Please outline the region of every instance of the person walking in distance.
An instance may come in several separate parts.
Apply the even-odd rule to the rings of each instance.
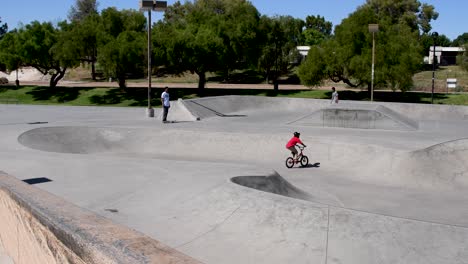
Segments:
[[[170,105],[170,97],[168,91],[169,88],[167,87],[165,87],[164,91],[161,95],[161,101],[163,108],[163,113],[162,122],[165,123],[167,122],[167,116],[169,111]]]
[[[336,87],[332,87],[332,93],[331,104],[338,104],[339,100],[338,97],[338,93],[335,88]]]

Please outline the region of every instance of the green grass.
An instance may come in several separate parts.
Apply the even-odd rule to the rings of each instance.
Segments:
[[[117,88],[96,88],[74,87],[57,87],[51,90],[49,87],[31,86],[26,86],[18,88],[14,86],[0,86],[0,103],[4,99],[17,99],[20,104],[38,104],[61,105],[96,106],[147,106],[147,88],[131,88],[124,90]],[[204,96],[245,95],[279,97],[304,98],[327,99],[331,98],[331,91],[325,90],[280,90],[276,93],[274,90],[252,89],[205,89]],[[391,102],[416,103],[422,103],[426,104],[431,103],[431,93],[413,92],[402,93],[400,92],[376,91],[374,94],[374,101]],[[434,104],[468,105],[468,94],[454,94],[434,93]],[[347,100],[370,101],[368,93],[364,91],[340,91],[340,100]],[[197,89],[181,88],[183,89],[171,88],[171,100],[177,100],[178,98],[187,99],[197,97]],[[152,105],[156,107],[160,106],[159,96],[162,91],[159,89],[152,89]]]
[[[50,89],[49,87],[31,86],[26,86],[18,88],[11,86],[0,86],[0,99],[17,99],[20,104],[34,104],[57,105],[77,105],[81,106],[98,105],[129,106],[138,105],[139,103],[131,95],[119,96],[116,95],[116,91],[106,88],[93,88],[71,87],[58,87],[54,89]],[[113,98],[118,98],[114,100]]]
[[[446,78],[456,78],[458,86],[464,91],[468,91],[468,72],[464,71],[458,66],[441,66],[436,70],[435,75],[435,90],[439,92],[447,92],[446,83]],[[418,73],[413,76],[414,87],[413,90],[416,91],[432,91],[432,71],[423,71]]]

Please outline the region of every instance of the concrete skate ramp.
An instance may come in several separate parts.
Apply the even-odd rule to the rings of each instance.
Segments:
[[[290,135],[273,135],[220,132],[211,132],[195,133],[191,131],[165,129],[161,130],[90,127],[41,127],[24,132],[18,138],[18,142],[27,147],[41,151],[80,154],[115,154],[133,156],[137,155],[158,158],[235,161],[251,163],[260,163],[283,162],[289,153],[284,147],[284,141],[288,140]],[[359,161],[375,156],[376,152],[385,152],[385,150],[378,149],[374,146],[362,146],[358,148],[355,144],[345,144],[328,141],[320,141],[303,137],[305,141],[309,141],[315,146],[308,151],[312,152],[310,156],[322,157],[332,157],[344,165],[354,168]]]
[[[199,262],[161,243],[131,229],[113,223],[105,218],[78,207],[58,197],[37,188],[30,186],[0,171],[0,214],[1,218],[0,235],[0,259],[6,259],[12,263],[47,263],[74,264],[97,263],[107,264],[114,263],[132,263],[198,264]]]
[[[292,112],[300,110],[305,110],[310,111],[311,115],[315,112],[324,109],[339,109],[348,108],[366,110],[375,110],[381,114],[395,120],[402,126],[410,130],[418,129],[419,121],[424,120],[443,121],[454,120],[468,120],[468,106],[442,105],[412,104],[405,103],[369,102],[343,100],[337,105],[330,105],[329,100],[298,98],[288,98],[253,96],[241,96],[231,95],[227,96],[210,97],[191,99],[182,101],[183,105],[187,110],[183,112],[189,112],[197,118],[226,117],[244,115],[251,111],[264,110],[284,112]],[[385,108],[374,109],[380,106]],[[318,123],[322,126],[322,121]]]
[[[263,191],[285,196],[304,200],[308,200],[308,196],[305,192],[294,186],[287,181],[276,172],[268,176],[241,176],[232,178],[231,181],[237,184],[247,187]]]
[[[250,110],[261,110],[284,111],[294,111],[300,109],[317,109],[327,106],[328,102],[324,100],[305,99],[297,98],[281,98],[257,96],[242,96],[231,95],[227,96],[209,97],[183,100],[184,105],[193,115],[203,119],[213,117],[237,117],[246,116],[238,113]]]
[[[349,128],[370,129],[399,130],[405,130],[409,131],[418,129],[418,123],[382,105],[356,105],[346,104],[348,105],[335,106],[324,108],[291,123],[291,124],[302,125],[306,125],[328,127],[337,127]]]
[[[19,136],[18,141],[22,144],[31,148],[51,152],[82,154],[86,154],[111,151],[117,151],[123,148],[122,141],[125,137],[125,132],[123,131],[101,128],[79,127],[44,127],[28,131]]]
[[[171,121],[197,121],[201,119],[193,113],[190,109],[186,107],[186,103],[181,99],[176,100],[178,101],[171,101],[171,106],[170,110],[169,119]],[[161,120],[162,120],[162,117],[163,111],[160,111],[156,119]]]
[[[387,176],[396,180],[400,180],[404,177],[406,181],[423,188],[442,189],[452,189],[456,190],[468,188],[468,139],[460,139],[442,143],[408,153],[408,154],[395,156],[391,162],[391,175]]]
[[[18,141],[25,146],[33,149],[52,152],[82,154],[94,154],[101,153],[111,155],[115,154],[134,157],[143,157],[182,160],[211,161],[229,161],[260,164],[283,163],[288,153],[284,150],[284,141],[288,139],[290,135],[270,135],[218,132],[193,133],[192,131],[174,130],[157,130],[87,127],[43,127],[24,132],[19,136]],[[410,152],[401,150],[390,149],[373,145],[365,145],[323,140],[306,136],[302,138],[313,147],[306,149],[311,162],[321,162],[325,165],[330,164],[346,169],[345,177],[364,182],[382,185],[437,189],[453,189],[468,188],[467,149],[467,139],[443,143],[423,149]]]

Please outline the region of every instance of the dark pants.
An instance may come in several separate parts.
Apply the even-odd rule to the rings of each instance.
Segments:
[[[168,106],[163,106],[163,117],[162,121],[167,121],[167,117],[169,110],[170,107]]]

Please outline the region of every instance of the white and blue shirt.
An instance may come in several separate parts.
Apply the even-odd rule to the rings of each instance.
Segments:
[[[168,107],[170,107],[170,104],[169,93],[168,93],[164,91],[161,95],[161,99],[163,99],[163,106]]]

